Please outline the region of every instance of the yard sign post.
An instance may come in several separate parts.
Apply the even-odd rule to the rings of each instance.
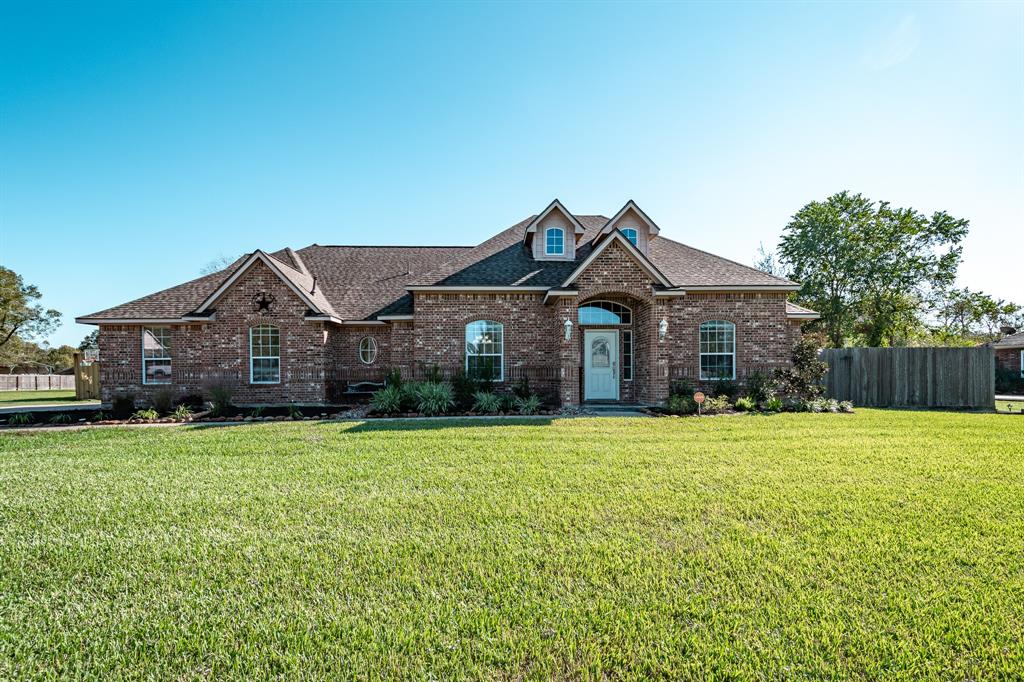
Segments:
[[[701,416],[701,408],[702,404],[705,400],[705,393],[698,391],[693,396],[693,398],[696,403],[698,407],[698,415]]]

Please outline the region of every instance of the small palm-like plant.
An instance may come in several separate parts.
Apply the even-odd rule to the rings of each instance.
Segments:
[[[67,424],[71,422],[72,418],[69,414],[65,413],[59,413],[52,416],[49,420],[49,424]]]
[[[136,411],[132,416],[133,419],[137,419],[145,421],[152,421],[159,418],[159,414],[155,409],[150,408]]]
[[[436,416],[445,414],[453,408],[455,403],[453,389],[449,384],[441,383],[423,383],[418,386],[417,393],[417,410],[427,416]]]
[[[33,422],[33,415],[30,413],[16,413],[7,418],[7,426],[23,426]]]
[[[502,402],[501,397],[492,392],[478,391],[474,395],[473,411],[482,414],[494,414],[500,411],[502,406]]]
[[[187,405],[182,404],[177,406],[174,410],[171,415],[174,419],[184,421],[191,419],[191,411]]]
[[[403,387],[400,383],[399,385],[390,385],[383,389],[376,391],[371,398],[371,404],[374,411],[381,414],[392,415],[399,413],[402,409]]]
[[[541,399],[536,395],[531,395],[525,398],[517,398],[515,402],[516,408],[521,415],[533,415],[537,413],[541,406]]]

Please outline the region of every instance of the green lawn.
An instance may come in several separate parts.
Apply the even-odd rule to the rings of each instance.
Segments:
[[[1019,676],[1024,669],[1024,419],[1004,415],[862,410],[853,415],[798,414],[687,419],[585,419],[507,423],[280,423],[208,428],[113,429],[0,436],[0,680],[31,677],[189,679],[326,677],[448,679],[750,678],[985,679]]]
[[[46,390],[42,391],[0,391],[0,407],[32,406],[36,405],[59,404],[85,404],[98,401],[75,401],[75,390]]]

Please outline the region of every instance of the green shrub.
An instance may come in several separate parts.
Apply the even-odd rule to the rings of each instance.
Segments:
[[[204,387],[206,395],[212,404],[214,414],[222,414],[231,406],[234,393],[234,384],[225,380],[216,380],[208,382]]]
[[[686,415],[695,413],[697,410],[697,405],[692,396],[681,393],[672,393],[666,402],[666,409],[670,414],[679,415]]]
[[[691,382],[687,380],[677,380],[671,384],[669,395],[679,395],[687,397],[692,397],[697,390]]]
[[[515,395],[510,393],[500,394],[501,406],[500,412],[511,413],[517,411],[516,401],[517,399]]]
[[[997,366],[995,370],[995,392],[999,394],[1024,394],[1024,377],[1019,372],[1003,367]]]
[[[502,406],[502,401],[500,397],[492,392],[487,392],[479,391],[474,396],[475,400],[472,407],[474,412],[482,414],[494,414],[500,411]]]
[[[707,384],[708,390],[712,397],[724,397],[728,400],[732,400],[739,392],[739,387],[736,381],[730,378],[721,378]]]
[[[850,401],[841,401],[838,403],[839,411],[845,413],[854,413],[854,404]]]
[[[436,416],[445,414],[452,410],[455,404],[452,387],[448,384],[427,382],[419,385],[417,392],[417,410],[425,416]]]
[[[24,426],[34,422],[34,417],[32,413],[25,412],[21,413],[18,413],[11,415],[7,418],[7,426]]]
[[[191,417],[191,411],[188,406],[184,404],[179,404],[170,415],[175,419],[185,421],[189,420]]]
[[[819,351],[818,344],[813,336],[803,336],[794,346],[791,358],[793,366],[776,371],[776,378],[782,390],[790,397],[808,400],[820,397],[824,391],[822,381],[828,369],[828,364],[818,358]]]
[[[250,410],[249,416],[256,418],[262,417],[265,411],[265,406],[256,406]]]
[[[71,415],[64,413],[59,413],[54,415],[48,420],[50,424],[66,424],[71,423],[72,419]]]
[[[173,402],[173,393],[168,389],[164,388],[154,392],[151,400],[153,409],[154,409],[162,415],[169,413]]]
[[[129,418],[135,410],[135,404],[134,395],[130,393],[122,393],[115,396],[112,400],[112,411],[115,417],[119,419]]]
[[[750,373],[746,379],[746,386],[748,395],[755,403],[760,404],[765,402],[776,395],[778,382],[772,374],[758,371]]]
[[[530,395],[524,398],[519,397],[515,399],[515,406],[517,411],[523,415],[534,415],[540,410],[541,404],[540,398],[536,395]]]
[[[783,402],[780,398],[776,396],[772,396],[765,401],[764,405],[764,409],[770,412],[781,412],[783,409]]]
[[[371,399],[371,405],[373,410],[379,414],[390,415],[398,414],[402,409],[403,394],[404,392],[402,384],[396,385],[389,385],[382,389],[375,392]]]
[[[735,408],[740,411],[754,411],[756,408],[756,401],[751,397],[741,397],[736,399],[735,404]]]
[[[534,395],[531,391],[528,378],[525,376],[513,384],[512,389],[512,394],[517,398],[522,399],[526,399]]]
[[[400,411],[405,412],[416,411],[418,403],[420,387],[425,384],[418,382],[407,382],[402,385],[400,393]]]
[[[303,419],[305,415],[304,414],[299,407],[294,404],[289,404],[287,409],[288,415],[291,419],[298,420]]]
[[[728,411],[732,406],[727,395],[721,395],[707,398],[701,408],[701,412],[705,414],[717,414]]]
[[[400,369],[394,367],[387,375],[385,381],[385,387],[393,387],[401,389],[403,381]]]
[[[477,380],[472,376],[463,370],[459,370],[453,376],[451,381],[455,402],[458,409],[463,411],[471,409],[475,403],[476,394],[480,391]]]
[[[438,384],[443,382],[443,374],[440,367],[436,364],[426,365],[424,369],[423,378],[423,382],[426,383]]]
[[[132,418],[147,421],[152,421],[158,419],[160,416],[158,412],[151,408],[137,410],[132,416]]]
[[[94,413],[88,420],[94,422],[107,420],[111,417],[104,411],[101,410]]]

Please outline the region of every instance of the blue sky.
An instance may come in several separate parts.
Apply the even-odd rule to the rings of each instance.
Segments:
[[[73,324],[73,318],[194,278],[217,255],[320,244],[473,244],[545,207],[557,195],[573,212],[610,214],[632,197],[661,225],[663,235],[750,264],[760,242],[773,247],[789,217],[805,203],[847,189],[927,212],[945,210],[972,223],[959,283],[1024,303],[1021,268],[1024,237],[1024,3],[860,4],[270,4],[144,3],[117,5],[24,3],[0,8],[0,261],[42,288],[45,303],[65,312],[65,324],[49,341],[75,344],[92,328]]]

